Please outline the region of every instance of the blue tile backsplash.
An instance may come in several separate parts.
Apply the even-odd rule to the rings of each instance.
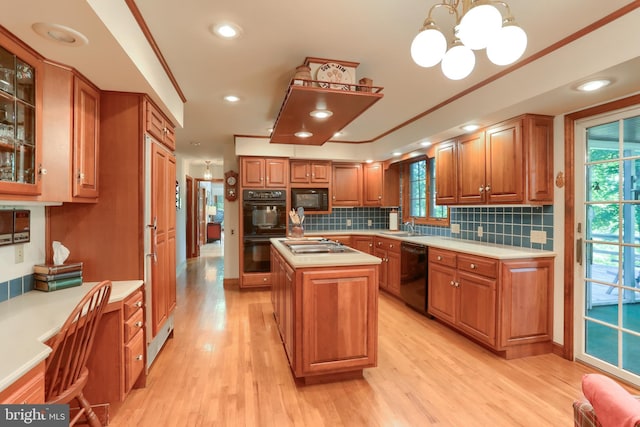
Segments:
[[[460,233],[451,233],[451,227],[425,225],[416,225],[416,233],[422,235],[430,235],[455,238],[474,241],[538,249],[553,250],[553,206],[478,207],[450,207],[451,223],[460,225]],[[304,224],[307,231],[328,231],[333,230],[346,231],[388,229],[389,225],[389,213],[393,208],[355,207],[357,208],[334,208],[332,214],[320,215],[306,215]],[[546,231],[546,244],[532,243],[530,237],[531,231]],[[479,237],[477,231],[480,225],[483,229],[483,236]],[[400,209],[399,218],[403,218]],[[367,224],[371,219],[371,226]],[[402,229],[407,228],[401,224]],[[350,220],[352,225],[347,225]]]
[[[1,282],[0,285],[0,302],[19,296],[34,289],[34,284],[33,273],[25,276],[13,279],[9,281]]]

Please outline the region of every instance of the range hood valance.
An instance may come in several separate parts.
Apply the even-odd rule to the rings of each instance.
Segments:
[[[305,63],[310,69],[309,75],[301,78],[298,73],[291,81],[284,100],[277,117],[270,141],[272,143],[303,145],[321,145],[331,139],[336,132],[340,131],[383,97],[382,87],[372,86],[370,79],[364,78],[355,84],[355,69],[358,64],[351,62],[306,58]],[[319,110],[328,110],[333,114],[329,117],[321,119],[311,116],[310,112]],[[294,135],[302,131],[313,134],[305,138]],[[316,74],[316,79],[310,78],[312,72]]]

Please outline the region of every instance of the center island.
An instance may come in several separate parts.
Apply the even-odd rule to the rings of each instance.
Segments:
[[[378,308],[378,287],[380,258],[322,239],[275,239],[271,240],[272,303],[276,322],[293,375],[298,383],[305,384],[334,381],[363,377],[363,369],[377,366]]]

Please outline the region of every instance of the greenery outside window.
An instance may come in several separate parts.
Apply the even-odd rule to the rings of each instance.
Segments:
[[[403,203],[404,221],[413,219],[416,224],[421,224],[449,226],[449,210],[447,206],[442,206],[436,205],[435,188],[435,158],[429,158],[424,157],[405,163],[403,170]]]

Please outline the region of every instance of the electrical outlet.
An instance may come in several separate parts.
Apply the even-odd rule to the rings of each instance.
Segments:
[[[20,244],[19,245],[15,245],[15,262],[16,264],[24,262],[24,245]]]
[[[372,225],[372,220],[370,219],[368,219],[367,222],[368,227],[371,227]]]
[[[478,226],[477,231],[477,233],[478,237],[483,237],[483,228],[482,226]]]
[[[459,234],[460,232],[460,224],[451,224],[450,229],[451,233],[454,234]]]
[[[347,219],[346,222],[346,226],[349,227],[352,225],[352,221],[351,219]]]
[[[234,235],[235,233],[235,229],[232,228],[231,231],[231,235]]]
[[[546,236],[546,231],[533,231],[533,229],[530,233],[530,237],[531,243],[535,243],[546,244],[547,237]]]

